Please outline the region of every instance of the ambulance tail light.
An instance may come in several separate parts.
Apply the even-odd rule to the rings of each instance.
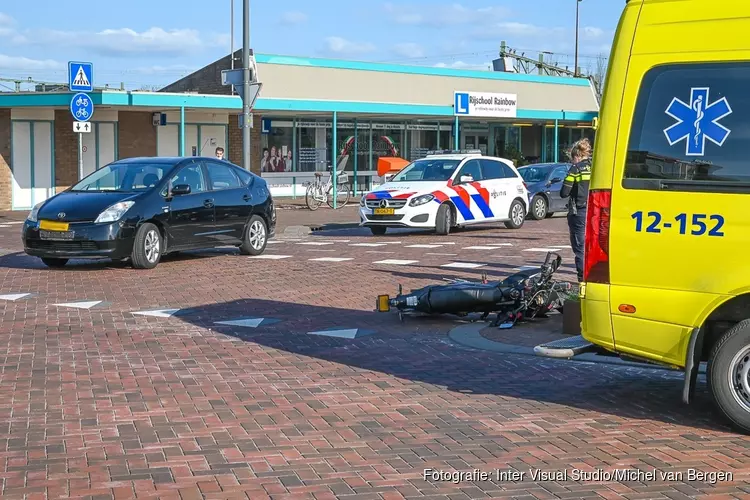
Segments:
[[[611,200],[611,190],[591,190],[588,197],[587,216],[585,232],[584,271],[584,282],[593,283],[609,284],[610,279],[609,262],[609,243]]]

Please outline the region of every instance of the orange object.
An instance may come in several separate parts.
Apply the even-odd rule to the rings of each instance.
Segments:
[[[628,314],[632,314],[636,312],[636,310],[635,306],[628,304],[623,304],[619,305],[618,309],[620,312]]]
[[[401,170],[411,162],[399,157],[382,157],[378,159],[377,168],[378,176],[383,176],[387,174],[397,172]]]

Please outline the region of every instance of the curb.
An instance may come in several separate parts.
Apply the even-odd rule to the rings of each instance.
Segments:
[[[543,358],[536,354],[533,347],[520,346],[492,341],[484,337],[479,333],[490,323],[484,322],[469,323],[452,329],[448,334],[449,339],[455,343],[470,348],[500,353],[530,356],[538,358]],[[678,371],[669,368],[657,365],[627,361],[617,357],[603,356],[591,353],[585,353],[569,358],[547,358],[557,360],[601,364],[607,364],[665,371]],[[699,367],[699,373],[705,374],[705,362]]]

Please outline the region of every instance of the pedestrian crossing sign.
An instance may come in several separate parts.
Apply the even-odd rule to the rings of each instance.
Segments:
[[[69,64],[69,90],[75,92],[92,92],[94,88],[93,83],[93,64],[86,62],[75,62],[71,61]]]

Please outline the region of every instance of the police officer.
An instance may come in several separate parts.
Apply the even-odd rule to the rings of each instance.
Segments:
[[[577,272],[579,282],[583,281],[583,269],[584,241],[588,195],[591,172],[592,147],[588,139],[584,138],[574,143],[570,151],[572,165],[561,187],[560,194],[561,198],[569,198],[567,219],[569,228],[571,245],[574,253]]]

